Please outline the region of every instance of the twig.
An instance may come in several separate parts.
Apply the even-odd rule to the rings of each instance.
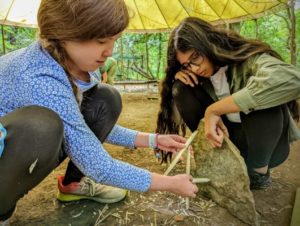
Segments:
[[[195,183],[206,183],[210,182],[210,179],[208,178],[193,178],[192,182]]]
[[[125,225],[127,226],[128,220],[128,211],[126,211],[125,218]]]
[[[182,149],[180,151],[171,163],[167,170],[165,171],[164,175],[168,175],[170,172],[174,167],[177,163],[182,155],[188,148],[197,134],[198,133],[197,129],[196,131],[194,131],[185,144],[185,147]]]
[[[144,216],[140,214],[139,214],[142,220],[143,223],[144,221]]]
[[[190,170],[191,156],[189,148],[188,149],[187,153],[186,168],[186,174],[190,175]],[[186,208],[188,211],[189,207],[189,199],[190,198],[186,197]]]
[[[104,217],[100,219],[94,226],[99,226],[101,222],[102,223],[108,216],[112,215],[113,211],[114,210],[111,211],[107,214],[104,216],[102,216]]]
[[[72,218],[76,218],[80,216],[84,211],[85,210],[81,210],[78,214],[72,215]]]
[[[106,211],[108,209],[108,205],[106,204],[101,211],[100,209],[99,211],[99,215],[94,225],[95,226],[97,226],[102,222],[101,217]]]
[[[168,219],[165,220],[163,226],[165,226],[169,224],[170,226],[172,224],[170,224],[173,220],[173,217],[175,216],[171,215]]]

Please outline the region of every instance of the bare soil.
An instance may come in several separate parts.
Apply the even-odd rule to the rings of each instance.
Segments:
[[[201,197],[191,200],[190,210],[185,210],[184,199],[169,193],[162,192],[150,193],[142,193],[130,192],[127,198],[119,203],[106,205],[91,201],[78,201],[70,203],[61,203],[56,200],[57,190],[57,175],[64,174],[67,162],[66,160],[42,182],[18,202],[16,210],[11,219],[11,225],[21,226],[60,225],[76,226],[97,225],[126,225],[135,226],[147,225],[151,226],[162,225],[175,225],[236,226],[246,225],[228,213],[226,209],[220,207],[212,202]],[[289,226],[291,218],[296,189],[300,186],[300,142],[296,142],[292,146],[291,154],[286,162],[272,171],[273,185],[265,190],[253,191],[257,210],[261,217],[261,226]],[[122,93],[123,103],[123,111],[118,123],[126,127],[148,132],[154,132],[156,124],[156,120],[159,104],[158,95],[154,93]],[[134,150],[105,144],[110,154],[116,158],[161,174],[166,170],[167,165],[160,165],[155,159],[152,151],[146,148]],[[184,172],[184,164],[180,162],[171,173]]]

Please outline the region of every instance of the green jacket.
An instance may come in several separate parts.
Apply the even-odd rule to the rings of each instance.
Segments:
[[[294,66],[283,62],[267,54],[256,54],[240,64],[229,66],[226,72],[227,79],[229,84],[230,90],[235,103],[240,107],[241,111],[247,114],[252,111],[269,108],[283,104],[296,99],[300,98],[300,71]],[[290,116],[290,127],[289,129],[291,142],[300,139],[300,132],[294,120]],[[216,102],[218,99],[211,84],[208,79],[207,81],[203,81],[202,86]]]
[[[103,65],[100,69],[100,72],[101,74],[105,72],[107,72],[107,83],[112,85],[114,82],[114,78],[116,74],[117,68],[117,62],[114,58],[110,57],[106,60],[104,67]]]

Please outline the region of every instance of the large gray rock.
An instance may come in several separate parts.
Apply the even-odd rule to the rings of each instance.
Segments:
[[[221,148],[213,148],[204,135],[204,123],[201,121],[198,128],[198,134],[195,138],[192,144],[194,152],[196,166],[194,174],[194,177],[203,177],[208,178],[212,181],[207,184],[199,184],[199,193],[212,199],[221,206],[225,208],[234,216],[238,218],[245,223],[252,225],[259,225],[258,220],[258,215],[255,209],[255,203],[248,184],[250,184],[245,163],[239,151],[231,141],[227,138],[225,139]]]

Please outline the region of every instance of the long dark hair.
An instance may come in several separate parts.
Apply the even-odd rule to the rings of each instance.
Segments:
[[[241,36],[237,33],[231,30],[213,26],[210,24],[198,18],[188,17],[181,22],[171,33],[169,40],[167,54],[167,62],[166,75],[162,82],[161,97],[160,110],[158,114],[156,133],[180,133],[180,127],[185,136],[185,124],[180,125],[174,120],[173,113],[173,106],[172,87],[175,74],[179,71],[181,66],[176,57],[176,51],[185,52],[193,49],[199,53],[205,56],[217,67],[221,67],[227,65],[234,65],[242,62],[254,55],[262,53],[266,53],[281,60],[282,60],[281,56],[267,44],[258,40],[247,39]],[[289,105],[293,105],[293,115],[295,118],[299,118],[299,113],[296,105],[296,101],[292,101]]]

